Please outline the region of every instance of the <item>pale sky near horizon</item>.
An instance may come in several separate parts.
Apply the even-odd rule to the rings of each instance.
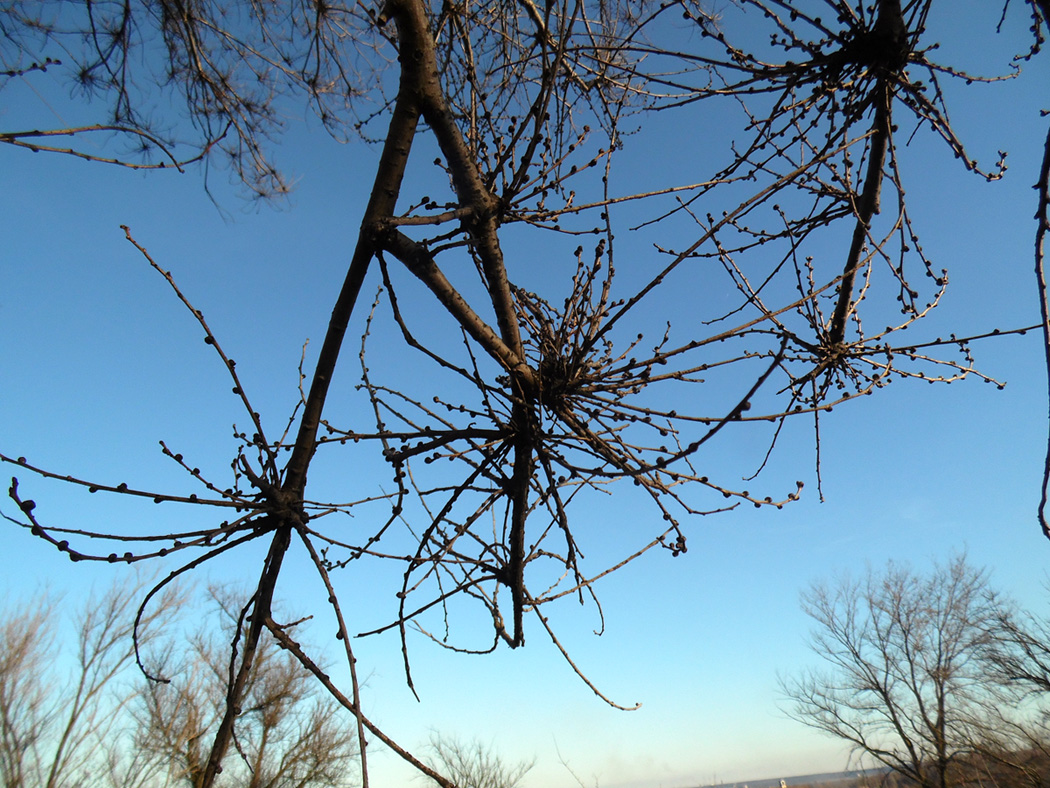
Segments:
[[[1047,610],[1050,549],[1035,519],[1047,425],[1045,368],[1038,333],[973,344],[979,369],[1008,384],[1002,392],[975,379],[944,387],[902,383],[837,409],[821,420],[823,504],[816,497],[812,429],[799,422],[783,437],[768,486],[791,491],[794,478],[807,482],[802,500],[779,511],[746,509],[690,522],[690,552],[678,558],[656,550],[598,585],[606,626],[599,638],[596,610],[566,601],[555,609],[555,623],[578,664],[605,694],[637,711],[610,709],[577,678],[535,625],[525,648],[480,657],[448,653],[419,637],[410,639],[418,703],[406,687],[396,633],[365,640],[357,645],[369,712],[403,745],[417,747],[434,731],[489,743],[508,760],[536,759],[525,788],[568,788],[577,782],[609,788],[666,788],[830,771],[847,766],[843,747],[789,719],[780,708],[776,677],[812,663],[804,643],[809,627],[797,595],[812,581],[905,559],[920,570],[959,551],[991,571],[994,585],[1036,610]],[[140,173],[0,146],[0,304],[2,369],[0,451],[70,474],[151,487],[188,482],[157,447],[161,439],[216,476],[229,472],[231,423],[243,419],[221,368],[189,315],[123,236],[122,223],[176,279],[234,358],[257,407],[275,425],[286,419],[298,398],[296,368],[304,341],[317,350],[352,248],[377,157],[375,147],[336,144],[313,124],[292,117],[277,159],[295,178],[296,190],[284,207],[244,207],[216,171],[210,177],[223,212],[204,195],[199,171]],[[974,86],[976,97],[950,105],[961,134],[990,165],[999,147],[1009,152],[1007,176],[993,185],[958,170],[945,146],[921,129],[903,156],[923,162],[904,175],[924,248],[952,277],[943,305],[916,332],[915,340],[1037,323],[1033,268],[1035,181],[1047,118],[1041,120],[1050,53],[1043,52],[1011,86]],[[0,528],[0,592],[5,603],[24,598],[45,583],[75,595],[122,575],[124,567],[74,564],[6,521]],[[6,467],[38,505],[37,515],[50,522],[99,527],[107,521],[152,528],[188,515],[174,508],[80,493]],[[1017,2],[993,53],[976,50],[976,2],[958,3],[944,49],[987,59],[1019,45],[1027,26]],[[678,164],[654,159],[654,152],[683,142],[681,121],[664,116],[646,133],[630,138],[618,167],[626,176]],[[616,500],[581,515],[594,552],[653,514]],[[27,128],[65,111],[33,91],[9,85],[0,108],[0,129]],[[290,610],[311,609],[320,592],[301,555],[294,555],[280,589]],[[348,581],[350,605],[394,611],[393,591],[380,571]],[[732,438],[713,448],[707,461],[741,468],[761,456],[760,440]],[[209,566],[206,576],[252,582],[261,564],[259,547]],[[361,309],[346,344],[334,409],[347,402],[356,378]],[[408,770],[377,750],[372,762],[375,786],[421,785]],[[383,484],[390,474],[328,464],[318,476],[329,488],[351,474],[356,486]],[[544,256],[526,245],[507,249],[511,272],[542,279]],[[625,234],[618,264],[627,279],[651,258]],[[987,36],[996,21],[987,10],[978,17]],[[365,306],[376,292],[374,278],[361,295]]]

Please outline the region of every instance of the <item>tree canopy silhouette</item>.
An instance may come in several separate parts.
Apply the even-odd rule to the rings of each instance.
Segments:
[[[803,594],[802,607],[815,624],[810,647],[824,662],[821,668],[781,682],[793,718],[847,742],[854,753],[885,767],[924,788],[947,788],[974,780],[972,754],[984,752],[994,733],[1003,729],[998,711],[1017,704],[1016,690],[1000,678],[995,659],[1005,633],[999,622],[1014,615],[1012,605],[992,589],[987,573],[969,565],[964,556],[959,556],[923,575],[894,563],[861,579],[844,577],[830,583],[816,584]]]

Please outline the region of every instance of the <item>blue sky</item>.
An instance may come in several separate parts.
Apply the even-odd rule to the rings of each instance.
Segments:
[[[411,641],[419,703],[405,686],[397,636],[385,635],[359,643],[370,713],[402,744],[422,744],[431,730],[489,742],[509,760],[537,758],[526,786],[574,785],[558,754],[588,786],[651,788],[835,770],[846,765],[842,748],[787,718],[778,708],[776,677],[810,663],[797,593],[813,580],[902,558],[921,566],[964,549],[975,564],[989,566],[998,586],[1037,610],[1045,609],[1048,546],[1035,521],[1047,409],[1040,337],[1034,334],[975,344],[979,369],[1008,384],[1003,391],[975,380],[944,386],[900,384],[829,413],[821,422],[824,504],[817,500],[810,426],[801,422],[791,426],[767,475],[770,488],[791,491],[794,478],[807,481],[803,500],[780,511],[746,509],[689,523],[690,552],[676,559],[658,550],[600,583],[606,633],[596,638],[597,613],[567,600],[554,610],[554,622],[577,663],[607,696],[640,710],[617,712],[596,699],[534,626],[524,649],[475,658],[445,652],[417,636]],[[296,190],[283,207],[245,207],[215,171],[210,179],[223,211],[207,200],[198,171],[137,173],[62,157],[1,148],[0,359],[4,373],[0,450],[67,473],[142,487],[190,489],[190,479],[158,450],[161,439],[218,479],[229,473],[232,423],[244,420],[222,369],[193,320],[119,230],[126,223],[204,315],[237,365],[255,405],[270,425],[282,424],[297,401],[297,366],[304,341],[317,350],[352,247],[377,156],[375,148],[331,141],[314,123],[292,114],[277,159],[295,178]],[[989,185],[956,169],[946,148],[922,130],[903,153],[911,206],[927,252],[952,275],[944,305],[916,331],[917,339],[1026,325],[1038,321],[1032,271],[1034,182],[1046,120],[1038,118],[1048,73],[1044,55],[1010,86],[975,86],[951,106],[961,134],[990,165],[1000,147],[1010,152],[1007,178]],[[81,493],[18,473],[24,492],[38,502],[38,516],[55,524],[159,530],[202,513]],[[73,564],[8,523],[0,531],[0,550],[8,559],[0,590],[10,600],[43,582],[74,593],[121,575],[121,567]],[[625,189],[699,158],[705,146],[681,132],[687,121],[668,114],[628,142],[613,179]],[[609,548],[640,544],[653,511],[618,496],[576,514],[597,560]],[[6,88],[0,128],[79,122],[80,106],[45,83]],[[375,566],[345,579],[344,597],[362,621],[381,620],[395,611],[390,570]],[[1012,49],[1026,27],[1017,3],[997,46],[983,46],[989,25],[948,23],[945,50],[990,59]],[[310,480],[324,490],[373,490],[389,482],[385,468],[332,455]],[[741,476],[761,456],[763,436],[727,431],[702,460]],[[319,610],[323,596],[301,556],[293,556],[280,591],[290,609]],[[533,241],[507,247],[511,275],[542,282],[558,255]],[[617,262],[624,282],[642,275],[656,258],[647,242],[622,233]],[[357,341],[348,339],[332,410],[353,413]],[[254,580],[262,555],[257,547],[208,568],[212,578]],[[376,785],[413,785],[410,773],[385,755],[374,756]],[[659,326],[660,310],[687,310],[689,272],[649,316]],[[653,153],[677,145],[679,159]],[[363,304],[374,294],[375,279],[365,285]],[[692,239],[685,235],[668,243],[681,249]],[[327,623],[320,615],[316,635],[322,641]]]

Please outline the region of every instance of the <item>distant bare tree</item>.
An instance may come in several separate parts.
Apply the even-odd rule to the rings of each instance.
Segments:
[[[124,585],[86,599],[82,609],[44,597],[20,608],[0,612],[0,784],[7,788],[105,788],[162,788],[199,786],[210,745],[208,738],[224,712],[229,669],[228,638],[219,640],[212,629],[187,641],[167,630],[186,603],[186,597],[171,591],[140,620],[137,645],[154,671],[164,670],[165,682],[144,678],[135,665],[134,612],[144,588]],[[247,688],[236,741],[237,758],[230,758],[222,784],[258,788],[339,788],[355,784],[357,753],[355,726],[339,705],[326,696],[294,657],[267,643],[261,650]],[[228,594],[217,593],[228,636],[240,615]],[[62,648],[62,615],[73,613],[76,627],[75,650]]]
[[[1015,784],[1043,788],[1050,777],[1050,619],[1032,610],[1006,608],[997,623],[997,644],[992,654],[996,678],[1015,693],[1015,703],[997,709],[995,731],[990,740],[985,758],[990,769],[1008,775]]]
[[[236,756],[229,758],[223,771],[223,784],[235,784],[251,788],[337,788],[356,784],[357,758],[356,727],[340,706],[332,701],[292,655],[277,648],[273,641],[264,641],[258,652],[241,701],[235,744]],[[243,625],[243,606],[225,589],[212,589],[211,596],[224,622],[220,635],[214,628],[205,627],[189,640],[186,648],[164,653],[157,664],[150,664],[150,672],[171,678],[164,683],[150,680],[131,711],[139,718],[136,746],[163,764],[171,784],[196,788],[202,783],[212,736],[224,713],[230,664],[229,643],[236,628]]]
[[[810,646],[826,667],[781,682],[789,704],[788,713],[801,722],[845,741],[859,755],[873,760],[923,788],[944,788],[967,783],[978,769],[1005,762],[1006,753],[1017,754],[1019,742],[1009,721],[1019,695],[996,671],[996,655],[1003,646],[1001,622],[1014,614],[1012,606],[991,589],[986,572],[971,567],[962,555],[924,575],[891,562],[883,571],[870,571],[862,581],[844,577],[831,585],[817,584],[803,595],[803,607],[816,624]]]
[[[699,0],[639,0],[361,3],[161,2],[70,2],[56,15],[47,3],[9,2],[0,13],[0,43],[11,53],[0,87],[35,78],[69,53],[74,82],[110,114],[96,126],[0,133],[8,145],[44,150],[43,137],[114,132],[160,150],[174,163],[223,150],[233,171],[254,195],[281,193],[286,186],[265,152],[282,100],[305,99],[335,134],[375,136],[383,145],[360,228],[320,351],[301,375],[301,401],[287,421],[265,424],[226,349],[162,263],[125,229],[129,241],[174,289],[216,353],[245,414],[232,451],[232,481],[208,478],[196,463],[165,443],[163,453],[185,470],[194,490],[152,490],[95,474],[86,479],[37,465],[14,452],[0,457],[22,472],[88,489],[207,510],[208,524],[133,536],[52,523],[13,479],[9,494],[22,513],[12,519],[74,560],[140,562],[169,556],[182,561],[157,588],[217,557],[261,538],[269,547],[233,646],[226,701],[203,768],[202,788],[212,785],[236,739],[259,651],[275,639],[357,717],[359,742],[368,731],[445,788],[453,784],[399,746],[363,713],[351,639],[359,628],[341,606],[337,578],[367,560],[396,562],[401,577],[385,627],[400,630],[410,684],[407,629],[414,626],[445,648],[472,652],[524,645],[527,616],[599,695],[558,640],[550,611],[561,598],[597,601],[595,582],[657,547],[677,557],[688,550],[687,522],[741,506],[781,507],[798,498],[803,485],[793,477],[746,485],[707,452],[728,435],[763,428],[766,442],[748,479],[760,475],[788,423],[803,419],[815,432],[818,491],[821,413],[899,381],[997,380],[976,370],[971,347],[976,340],[1036,326],[975,327],[921,340],[906,332],[935,310],[949,280],[923,250],[907,202],[906,139],[931,131],[967,171],[994,181],[1005,164],[980,165],[950,124],[943,82],[1000,81],[1015,72],[985,77],[938,59],[928,0],[739,0],[717,15]],[[651,114],[728,101],[738,110],[739,130],[724,162],[694,173],[679,149],[668,150],[680,179],[618,194],[610,177],[618,154]],[[341,689],[271,613],[285,557],[293,545],[307,556],[332,608],[351,680]],[[616,535],[617,556],[600,565],[586,563],[587,540],[575,517],[588,501],[612,491],[643,498],[654,517]],[[308,474],[317,454],[357,444],[390,470],[391,485],[322,500],[308,489]],[[359,397],[349,410],[332,412],[328,399],[348,331],[361,336]],[[636,207],[634,227],[654,251],[636,267],[629,290],[614,279],[623,204]],[[703,293],[700,270],[724,273],[732,302],[673,308],[668,287]],[[368,340],[380,333],[402,342],[414,373],[402,387],[388,382],[392,357],[376,357]],[[192,123],[163,136],[147,121],[170,89],[178,93]],[[1020,64],[1041,51],[1048,19],[1046,0],[1028,0],[1031,33],[1016,42]],[[458,641],[449,620],[464,609],[491,621],[490,639]],[[405,193],[408,159],[425,136],[438,153]],[[538,251],[567,265],[546,282],[531,275]],[[328,525],[350,509],[370,512],[349,529]],[[1050,167],[1040,172],[1041,216],[1050,207]],[[378,293],[370,312],[358,302],[369,278]],[[179,133],[190,131],[191,149],[179,157]],[[114,163],[150,162],[145,149]],[[1041,271],[1043,218],[1035,255]]]
[[[507,763],[488,746],[476,739],[467,743],[455,738],[434,733],[429,744],[429,762],[436,771],[450,779],[457,788],[516,788],[532,767],[532,762],[522,762],[512,765]]]
[[[140,585],[123,585],[105,593],[96,594],[74,609],[75,648],[70,654],[59,646],[60,618],[71,609],[44,594],[23,605],[3,611],[0,642],[0,778],[6,788],[63,788],[81,785],[100,785],[100,774],[106,774],[107,761],[117,760],[117,740],[132,693],[126,686],[127,675],[134,669],[135,647],[132,636],[135,606],[144,590]],[[175,593],[167,593],[139,623],[139,644],[146,648],[160,633],[162,624],[176,612],[182,602]],[[153,770],[143,765],[121,785],[134,786],[153,777]]]
[[[43,686],[39,680],[46,664],[45,657],[53,636],[48,627],[49,606],[46,602],[19,616],[4,621],[0,641],[0,722],[2,726],[2,746],[0,750],[0,776],[5,786],[21,786],[27,783],[27,771],[39,774],[30,754],[37,748],[47,728],[49,715]]]

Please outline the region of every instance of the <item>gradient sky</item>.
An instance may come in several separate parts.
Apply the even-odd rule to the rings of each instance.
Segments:
[[[525,648],[477,658],[444,652],[418,636],[412,640],[417,702],[405,685],[396,634],[369,639],[357,646],[370,714],[405,746],[422,744],[432,731],[490,742],[506,759],[537,759],[525,786],[559,788],[576,784],[565,764],[588,786],[654,788],[838,770],[847,764],[842,747],[787,718],[780,708],[776,677],[811,663],[797,594],[814,580],[903,558],[921,568],[965,549],[974,564],[991,568],[995,585],[1035,609],[1046,609],[1049,548],[1035,520],[1047,423],[1044,365],[1038,333],[975,344],[979,369],[1008,384],[1002,392],[975,379],[945,387],[903,383],[838,409],[821,420],[824,504],[816,499],[812,428],[800,421],[786,433],[770,475],[773,489],[804,479],[804,499],[780,511],[746,509],[690,523],[690,552],[676,559],[659,550],[601,582],[605,634],[594,610],[566,601],[556,611],[556,626],[576,661],[605,694],[639,711],[617,712],[597,699],[534,628]],[[298,399],[296,370],[304,340],[319,344],[352,248],[378,151],[361,144],[339,145],[308,120],[292,114],[277,160],[296,180],[295,192],[282,207],[244,206],[216,171],[209,179],[222,210],[205,197],[200,171],[137,173],[64,157],[0,147],[0,365],[0,450],[65,473],[148,488],[189,488],[190,480],[158,451],[161,438],[217,478],[229,472],[231,423],[244,420],[224,373],[189,314],[123,236],[125,223],[203,313],[238,367],[256,406],[273,425],[286,418]],[[915,331],[916,339],[1035,324],[1038,317],[1032,270],[1036,174],[1046,119],[1038,118],[1050,72],[1045,53],[1010,85],[953,87],[953,117],[962,136],[989,165],[999,147],[1010,152],[1005,179],[990,185],[958,170],[946,148],[922,129],[901,156],[913,165],[905,177],[917,225],[935,265],[950,268],[952,283],[941,308]],[[75,565],[9,523],[0,528],[0,592],[10,601],[45,583],[74,594],[122,575],[126,568]],[[43,522],[157,529],[200,514],[73,491],[16,473]],[[1027,30],[1022,5],[1016,2],[1001,36],[987,46],[996,11],[971,2],[951,4],[953,19],[930,23],[945,32],[944,61],[959,53],[978,71],[998,73]],[[713,143],[680,115],[663,117],[628,142],[615,172],[626,186],[666,176]],[[61,89],[42,81],[5,87],[0,129],[79,123],[84,110]],[[616,500],[582,514],[589,536],[615,546],[635,544],[652,511]],[[394,614],[393,590],[378,570],[348,580],[344,601],[365,620]],[[316,610],[321,598],[302,556],[293,556],[280,590],[290,610]],[[350,478],[356,490],[388,483],[387,470],[331,462],[310,481],[335,489]],[[762,440],[733,435],[712,448],[705,461],[731,468],[755,466]],[[249,583],[257,576],[261,555],[256,548],[214,564],[206,576]],[[552,256],[524,243],[507,251],[512,276],[542,279]],[[352,402],[358,342],[348,338],[332,408]],[[374,755],[375,785],[419,784],[393,757]],[[623,237],[618,266],[628,280],[652,260],[652,251]],[[652,150],[677,149],[682,159],[653,159]],[[367,304],[376,285],[370,280],[361,299]]]

